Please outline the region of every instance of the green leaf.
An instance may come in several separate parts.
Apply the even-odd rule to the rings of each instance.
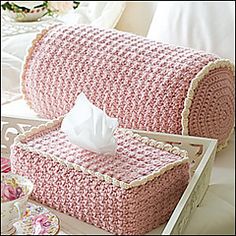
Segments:
[[[74,5],[74,7],[72,8],[76,9],[80,4],[80,2],[78,1],[73,1]]]

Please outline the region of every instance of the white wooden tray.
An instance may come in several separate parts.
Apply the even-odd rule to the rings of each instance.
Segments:
[[[192,177],[186,189],[167,224],[147,234],[176,235],[181,235],[189,221],[190,217],[203,198],[209,184],[210,177],[217,146],[217,140],[190,136],[185,136],[153,132],[149,132],[137,130],[132,130],[135,132],[141,134],[139,135],[150,137],[157,140],[177,146],[188,151],[192,164],[191,171]],[[37,126],[48,121],[44,119],[28,119],[23,117],[3,116],[1,118],[1,155],[7,157],[10,155],[10,145],[13,143],[15,136],[29,129],[33,126]],[[91,233],[91,226],[94,235],[96,228],[85,223],[86,226],[83,226],[83,231],[86,235]],[[57,214],[63,218],[62,212]],[[84,232],[87,226],[88,233]],[[81,232],[79,227],[77,233]]]

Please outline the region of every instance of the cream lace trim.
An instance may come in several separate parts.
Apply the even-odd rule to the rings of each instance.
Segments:
[[[26,91],[25,78],[26,67],[28,66],[28,62],[30,59],[33,53],[35,47],[37,43],[49,30],[58,25],[56,25],[52,26],[48,27],[50,28],[44,29],[39,33],[37,34],[35,39],[32,42],[27,51],[29,51],[28,52],[24,58],[24,60],[22,61],[26,62],[22,64],[21,72],[20,79],[21,77],[20,88],[23,98],[26,102],[28,106],[32,109],[32,104],[30,100],[31,99],[27,99]]]
[[[195,90],[198,86],[199,82],[212,70],[219,68],[226,67],[233,72],[234,76],[235,72],[234,64],[229,61],[230,60],[224,59],[218,59],[217,61],[211,62],[202,69],[191,82],[188,91],[187,96],[184,102],[184,108],[181,115],[182,117],[181,123],[182,125],[182,135],[188,135],[189,130],[188,129],[188,125],[189,121],[188,117],[190,112],[190,108],[192,103],[192,99],[194,98]],[[218,146],[217,151],[219,151],[223,148],[227,146],[228,141],[234,129],[235,128],[233,128],[225,142],[225,143]]]
[[[121,129],[125,134],[130,136],[150,146],[155,147],[159,149],[164,150],[182,157],[182,159],[169,164],[162,168],[156,171],[154,171],[148,175],[141,178],[128,183],[123,182],[104,174],[98,173],[100,172],[95,172],[77,164],[68,162],[57,157],[37,150],[35,148],[29,147],[21,141],[23,141],[32,136],[41,132],[41,131],[49,129],[56,126],[62,121],[63,117],[59,117],[59,118],[41,125],[37,127],[34,127],[24,133],[17,136],[14,141],[14,145],[19,147],[30,152],[36,153],[44,157],[57,162],[69,168],[73,168],[84,173],[87,173],[97,177],[102,180],[106,182],[122,188],[127,189],[138,186],[143,185],[166,172],[174,167],[185,163],[189,163],[189,159],[188,156],[187,151],[180,149],[169,144],[165,144],[162,142],[157,142],[156,140],[150,139],[147,137],[143,137],[137,134],[135,134],[131,131],[126,131],[128,130]]]

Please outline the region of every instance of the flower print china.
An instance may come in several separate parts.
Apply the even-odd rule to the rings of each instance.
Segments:
[[[49,220],[48,221],[48,216],[46,214],[42,214],[42,215],[35,216],[34,221],[34,225],[36,226],[35,229],[35,233],[39,234],[37,235],[42,235],[46,234],[48,230],[47,230],[50,226],[51,224]]]
[[[14,226],[16,229],[16,235],[53,235],[57,234],[60,228],[60,225],[58,217],[51,212],[46,208],[42,206],[36,205],[33,204],[28,202],[23,216],[22,219],[15,223]]]
[[[26,205],[28,198],[33,190],[33,183],[26,178],[25,177],[10,173],[1,173],[1,233],[2,235],[6,235],[13,234],[15,230],[13,226],[14,223],[20,219],[23,215],[26,208]]]
[[[1,182],[1,202],[5,202],[15,200],[25,195],[25,191],[26,193],[27,191],[26,187],[20,187],[15,178],[13,178],[6,181],[7,182],[2,182],[2,179]]]

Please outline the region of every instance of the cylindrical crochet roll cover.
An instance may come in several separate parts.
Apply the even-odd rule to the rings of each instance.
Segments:
[[[58,25],[41,32],[34,41],[25,60],[22,76],[22,89],[24,96],[31,108],[42,117],[51,119],[66,114],[72,107],[79,93],[83,92],[93,104],[102,109],[104,108],[109,116],[118,117],[120,126],[128,128],[179,134],[216,138],[219,143],[219,149],[225,146],[233,129],[234,123],[234,65],[230,62],[215,55],[188,48],[179,47],[149,40],[142,37],[114,30],[97,28],[90,26],[81,26],[77,27]]]

